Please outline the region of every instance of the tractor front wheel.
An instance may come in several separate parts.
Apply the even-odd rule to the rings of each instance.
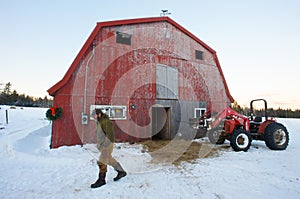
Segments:
[[[250,133],[242,129],[235,129],[232,134],[230,138],[230,144],[234,151],[245,151],[245,152],[250,148],[252,140]]]
[[[266,146],[272,150],[284,150],[287,148],[289,141],[289,134],[285,126],[279,123],[274,122],[274,123],[269,124],[266,128],[264,133],[264,137]]]

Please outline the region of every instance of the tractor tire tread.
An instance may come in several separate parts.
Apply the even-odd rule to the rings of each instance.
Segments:
[[[289,143],[289,134],[286,128],[283,124],[275,122],[274,123],[270,123],[266,128],[264,133],[264,137],[265,143],[268,148],[272,150],[285,150],[287,147]],[[286,136],[286,142],[281,145],[277,145],[274,140],[274,132],[279,129],[281,129],[285,132]]]

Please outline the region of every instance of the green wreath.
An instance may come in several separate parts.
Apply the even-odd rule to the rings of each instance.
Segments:
[[[53,121],[59,119],[62,115],[62,108],[54,106],[54,107],[49,108],[46,113],[46,116],[48,120]]]

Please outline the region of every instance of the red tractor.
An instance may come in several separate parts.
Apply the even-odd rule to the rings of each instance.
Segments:
[[[214,116],[209,115],[206,119],[205,116],[201,119],[199,123],[201,127],[197,130],[203,133],[203,129],[207,130],[207,136],[212,144],[223,144],[227,138],[230,142],[231,147],[236,151],[247,151],[251,145],[252,139],[265,141],[267,147],[273,150],[284,150],[287,148],[289,141],[289,134],[286,128],[283,124],[278,123],[275,119],[268,117],[267,101],[263,99],[258,99],[250,101],[250,116],[248,117],[242,115],[230,108],[227,108],[222,112]],[[265,106],[264,117],[264,122],[262,116],[254,116],[253,103],[257,101],[263,101]],[[207,122],[203,122],[204,119]]]

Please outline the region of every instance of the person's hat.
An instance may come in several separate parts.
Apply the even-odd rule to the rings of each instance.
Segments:
[[[103,114],[103,113],[102,109],[95,109],[95,113],[96,115]]]

